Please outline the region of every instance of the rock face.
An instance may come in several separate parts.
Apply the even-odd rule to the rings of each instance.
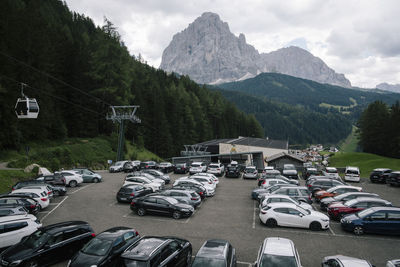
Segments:
[[[377,87],[375,88],[379,89],[392,92],[399,93],[400,93],[400,84],[396,84],[392,85],[387,83],[382,83],[375,86]]]
[[[192,23],[183,31],[174,35],[173,39],[163,53],[160,68],[167,71],[171,71],[190,76],[194,81],[201,83],[214,84],[241,80],[253,77],[263,72],[276,72],[298,77],[345,87],[351,87],[350,83],[343,74],[338,74],[327,66],[322,60],[314,56],[306,50],[296,47],[283,48],[273,52],[260,54],[254,47],[246,43],[245,34],[240,34],[238,38],[230,31],[227,22],[222,22],[217,14],[208,12],[203,14]]]

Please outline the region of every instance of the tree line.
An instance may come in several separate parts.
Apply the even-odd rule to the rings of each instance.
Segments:
[[[390,107],[382,101],[377,101],[368,105],[368,106],[362,113],[358,122],[359,132],[359,143],[364,152],[372,153],[389,157],[400,158],[400,102],[398,101]]]
[[[105,19],[103,27],[95,26],[90,18],[70,11],[64,2],[57,0],[4,0],[0,4],[0,149],[20,149],[26,142],[62,139],[69,137],[95,137],[99,135],[110,135],[118,129],[111,121],[104,120],[110,105],[140,105],[136,115],[142,120],[142,124],[128,123],[125,137],[163,157],[169,157],[178,155],[184,144],[191,144],[211,139],[236,137],[240,135],[262,137],[264,132],[254,115],[247,115],[217,92],[195,83],[189,77],[170,74],[147,65],[141,57],[130,55],[117,30],[111,22]],[[20,95],[20,82],[28,84],[24,91],[27,96],[37,98],[40,108],[39,118],[35,120],[18,120],[14,112],[15,101]]]

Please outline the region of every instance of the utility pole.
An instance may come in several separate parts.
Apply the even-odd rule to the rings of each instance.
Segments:
[[[137,106],[133,105],[131,106],[110,106],[112,113],[107,115],[106,118],[108,120],[112,120],[114,124],[115,123],[119,123],[119,135],[117,151],[117,161],[121,161],[123,159],[124,137],[125,123],[123,123],[127,120],[131,121],[133,123],[141,123],[141,120],[135,115],[136,111],[140,106]]]

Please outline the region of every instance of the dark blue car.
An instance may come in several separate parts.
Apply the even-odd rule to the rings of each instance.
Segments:
[[[344,230],[352,232],[357,235],[361,235],[365,233],[387,234],[394,235],[400,235],[400,208],[394,207],[371,207],[373,208],[366,209],[357,213],[346,216],[341,219],[341,225]]]

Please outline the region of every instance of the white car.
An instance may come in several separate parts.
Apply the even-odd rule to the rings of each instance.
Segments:
[[[356,182],[360,182],[360,172],[358,167],[347,166],[345,170],[344,180],[347,181]]]
[[[197,173],[206,172],[207,170],[207,165],[203,162],[193,162],[190,167],[189,172],[191,175]]]
[[[218,185],[219,183],[219,178],[214,175],[215,174],[207,173],[197,173],[192,176],[204,177],[208,177],[212,179],[214,183],[214,184]]]
[[[205,176],[201,176],[193,175],[194,176],[190,176],[189,179],[193,179],[201,183],[205,186],[208,186],[213,188],[214,189],[216,188],[216,184],[213,178]]]
[[[111,173],[115,172],[119,172],[123,171],[124,165],[129,161],[118,161],[116,162],[112,165],[110,166],[109,171]]]
[[[270,237],[265,239],[262,245],[259,250],[255,266],[265,267],[268,266],[280,266],[301,267],[300,258],[294,244],[291,240],[285,238],[275,237]]]
[[[273,185],[278,184],[288,184],[290,183],[286,181],[281,179],[265,179],[262,183],[260,187],[263,188],[267,188]]]
[[[82,175],[72,170],[64,170],[60,172],[65,178],[66,180],[66,185],[70,187],[75,187],[83,183],[83,179]]]
[[[225,168],[223,164],[219,163],[212,163],[208,166],[207,173],[209,173],[218,176],[222,176],[224,174],[225,170]]]
[[[50,201],[48,196],[46,192],[40,189],[32,189],[26,188],[22,188],[13,191],[9,194],[11,194],[28,195],[36,201],[37,201],[40,206],[41,209],[43,209],[49,206]]]
[[[373,266],[369,261],[362,259],[351,257],[340,255],[337,255],[333,256],[328,256],[323,258],[321,265],[323,267],[329,267],[333,266],[342,267],[371,267]]]
[[[334,167],[326,167],[325,170],[322,171],[323,175],[329,177],[337,178],[341,179],[336,168]]]
[[[126,179],[127,178],[134,177],[145,177],[153,182],[161,184],[163,188],[165,185],[165,180],[158,178],[157,178],[153,175],[149,173],[141,172],[134,172],[134,173],[127,175]]]
[[[158,191],[162,189],[162,185],[159,183],[154,182],[149,179],[146,177],[141,177],[135,176],[137,177],[128,177],[126,178],[124,183],[123,186],[132,184],[141,185],[147,188],[151,188],[153,192],[154,192]]]
[[[304,228],[308,228],[314,230],[329,229],[329,217],[321,212],[310,210],[305,209],[295,204],[291,203],[271,203],[267,206],[260,210],[259,217],[262,223],[263,223],[270,227],[280,226],[293,227]]]
[[[274,195],[269,195],[265,196],[265,197],[261,204],[260,202],[259,208],[261,209],[266,206],[267,206],[272,203],[292,203],[297,205],[305,209],[310,210],[314,210],[314,208],[309,204],[302,201],[299,201],[290,197],[291,196],[285,195],[276,194]]]
[[[0,232],[0,249],[2,249],[11,246],[20,242],[23,237],[28,236],[34,232],[43,225],[36,219],[36,217],[30,214],[24,215],[17,215],[0,217],[0,229],[3,229]]]
[[[178,183],[184,182],[188,182],[202,186],[206,189],[206,196],[214,196],[215,194],[215,185],[211,184],[207,183],[209,182],[203,183],[197,180],[199,179],[195,179],[188,177],[183,177],[178,179],[174,182],[173,186],[176,186],[180,184]]]
[[[51,199],[52,199],[54,195],[52,189],[47,185],[43,185],[39,184],[35,185],[31,184],[33,185],[26,186],[21,188],[30,189],[39,189],[46,192],[46,193],[50,200]]]

